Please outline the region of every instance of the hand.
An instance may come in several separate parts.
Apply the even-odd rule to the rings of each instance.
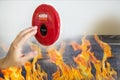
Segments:
[[[0,60],[0,68],[6,68],[12,66],[19,66],[24,65],[24,63],[34,57],[37,53],[36,51],[33,51],[26,54],[26,55],[22,53],[22,48],[25,43],[29,38],[37,33],[37,27],[32,27],[28,28],[20,32],[12,43],[9,49],[7,56],[3,59]]]

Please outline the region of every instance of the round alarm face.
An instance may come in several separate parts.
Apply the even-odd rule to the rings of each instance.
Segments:
[[[48,46],[52,44],[58,39],[60,31],[60,19],[58,14],[56,10],[55,11],[55,7],[54,9],[51,5],[43,4],[39,6],[38,6],[35,11],[33,15],[32,22],[32,26],[37,26],[38,28],[37,35],[36,33],[35,37],[38,41],[40,44]]]

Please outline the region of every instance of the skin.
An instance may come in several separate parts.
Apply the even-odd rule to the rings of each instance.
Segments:
[[[7,55],[5,58],[1,59],[0,60],[0,69],[9,68],[7,67],[15,66],[19,66],[17,67],[24,65],[25,63],[26,62],[31,59],[38,54],[37,53],[37,52],[33,50],[33,51],[26,54],[26,55],[22,53],[22,48],[25,43],[30,37],[34,36],[37,32],[37,27],[35,26],[36,27],[31,27],[24,30],[19,33],[13,42],[12,42]]]

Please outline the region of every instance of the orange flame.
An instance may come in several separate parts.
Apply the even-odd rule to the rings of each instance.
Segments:
[[[48,55],[50,59],[50,61],[56,64],[57,66],[57,71],[53,74],[52,75],[52,79],[55,80],[115,80],[115,76],[117,75],[116,71],[112,68],[111,68],[110,64],[107,60],[108,58],[113,57],[112,55],[111,48],[108,44],[101,41],[97,35],[95,35],[95,39],[100,46],[103,50],[104,51],[102,60],[98,60],[94,55],[94,52],[91,52],[91,45],[90,41],[86,39],[86,37],[85,35],[82,39],[82,43],[81,45],[75,42],[71,42],[72,48],[75,50],[73,51],[79,50],[83,51],[81,52],[75,57],[73,57],[74,62],[77,64],[77,67],[72,67],[67,65],[63,60],[63,54],[65,47],[65,45],[62,45],[60,49],[61,50],[58,50],[54,48],[47,50],[48,51]],[[32,64],[31,62],[27,62],[24,66],[26,71],[26,77],[24,78],[22,74],[21,75],[22,69],[21,67],[11,67],[7,69],[1,70],[2,74],[4,75],[4,79],[2,78],[0,78],[0,80],[34,80],[42,80],[47,79],[47,73],[42,70],[40,66],[37,62],[38,59],[43,58],[41,54],[41,50],[37,45],[33,44],[32,43],[33,48],[38,51],[39,54],[33,59]],[[96,71],[95,76],[92,74],[91,69],[92,71],[92,67],[91,63],[94,66]]]

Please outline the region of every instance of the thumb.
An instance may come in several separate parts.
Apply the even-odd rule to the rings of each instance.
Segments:
[[[23,57],[22,56],[22,60],[24,63],[35,57],[37,55],[37,51],[33,51],[35,52],[30,52],[26,55]]]

